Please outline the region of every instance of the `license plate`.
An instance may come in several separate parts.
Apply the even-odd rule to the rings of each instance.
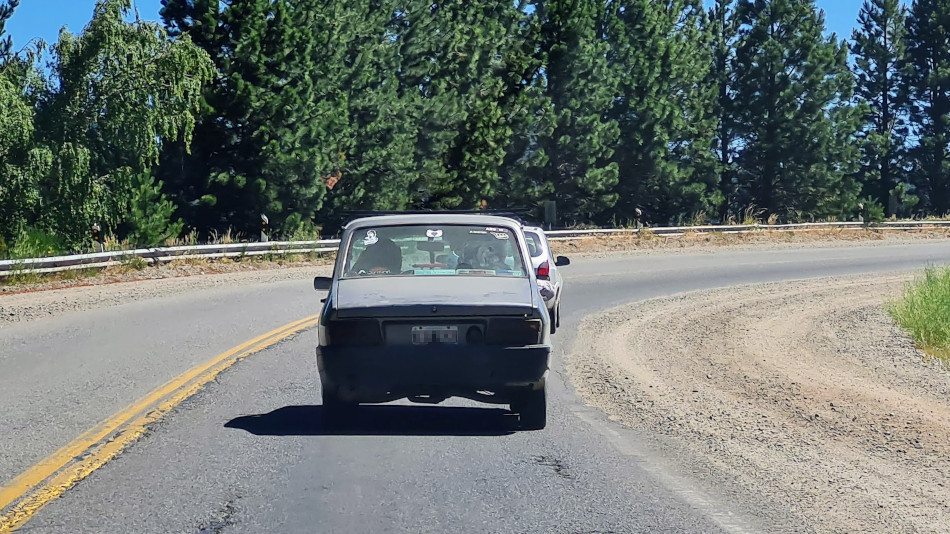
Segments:
[[[413,344],[458,344],[458,327],[454,326],[414,326],[411,331],[412,341]]]

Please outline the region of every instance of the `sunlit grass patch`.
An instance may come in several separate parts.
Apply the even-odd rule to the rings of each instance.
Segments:
[[[950,364],[950,267],[937,268],[933,267],[925,270],[924,274],[908,284],[901,298],[889,305],[889,311],[899,325],[905,329],[920,348],[930,354]]]

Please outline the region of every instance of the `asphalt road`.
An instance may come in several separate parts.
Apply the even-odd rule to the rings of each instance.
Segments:
[[[796,529],[795,520],[780,510],[750,510],[742,496],[729,495],[696,473],[684,473],[654,438],[622,429],[577,399],[562,370],[579,320],[587,314],[637,300],[697,289],[800,278],[917,269],[929,263],[950,264],[950,241],[924,244],[794,250],[659,254],[576,260],[562,271],[567,279],[550,386],[548,428],[537,432],[519,432],[504,409],[462,400],[429,406],[400,403],[366,407],[348,429],[334,433],[323,426],[314,356],[315,331],[305,332],[241,361],[152,427],[141,440],[37,513],[22,532],[223,532],[754,532]],[[0,481],[10,480],[86,430],[182,372],[254,336],[319,311],[318,297],[308,279],[257,286],[213,289],[36,321],[0,329]]]

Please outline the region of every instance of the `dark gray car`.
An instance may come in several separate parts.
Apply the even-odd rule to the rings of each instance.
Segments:
[[[376,403],[405,398],[415,402],[436,403],[454,396],[490,403],[509,404],[520,416],[522,428],[539,429],[546,425],[546,401],[545,384],[550,358],[550,315],[541,297],[520,222],[500,216],[436,213],[374,216],[357,219],[345,225],[332,278],[315,278],[315,288],[329,290],[320,321],[317,355],[326,415],[339,421],[358,403]]]

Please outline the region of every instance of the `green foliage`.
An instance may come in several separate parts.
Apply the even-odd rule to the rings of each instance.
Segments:
[[[340,167],[343,155],[336,145],[339,121],[345,117],[339,79],[332,64],[341,57],[338,36],[348,21],[335,18],[342,3],[321,9],[322,1],[249,0],[224,4],[184,0],[168,0],[161,14],[172,36],[188,36],[213,59],[218,82],[204,87],[190,155],[186,149],[187,140],[167,147],[159,173],[191,224],[206,230],[233,227],[242,231],[254,231],[263,212],[277,225],[294,212],[309,220],[322,205],[325,190],[319,178]]]
[[[860,134],[862,155],[859,176],[864,191],[890,212],[890,192],[895,186],[908,180],[903,169],[906,138],[905,120],[907,100],[901,77],[906,51],[906,10],[898,0],[865,0],[858,19],[859,27],[853,31],[851,50],[855,57],[853,68],[856,80],[856,98],[861,108],[863,125]]]
[[[613,156],[619,171],[618,201],[615,213],[623,219],[629,219],[635,208],[641,207],[662,220],[683,219],[696,212],[717,210],[722,199],[717,190],[715,155],[712,149],[716,126],[716,87],[709,83],[713,59],[711,55],[712,34],[708,31],[701,1],[681,0],[660,3],[647,0],[626,0],[611,3],[607,22],[608,58],[611,75],[619,84],[610,114],[619,124],[619,141]]]
[[[942,214],[950,212],[950,89],[950,43],[947,39],[947,30],[950,26],[950,3],[938,0],[917,0],[912,3],[908,20],[907,52],[908,64],[904,74],[906,83],[910,89],[911,115],[913,136],[918,142],[911,148],[912,168],[912,182],[923,203],[933,212]]]
[[[715,161],[714,171],[718,174],[719,219],[724,222],[736,218],[740,211],[738,203],[738,156],[741,150],[739,129],[740,125],[738,117],[740,106],[736,101],[736,83],[737,69],[735,51],[739,36],[738,31],[738,20],[735,14],[735,8],[733,0],[716,0],[715,5],[709,9],[707,20],[707,32],[711,41],[711,66],[708,77],[705,83],[713,93],[715,97],[709,108],[715,119],[715,129],[711,145]]]
[[[185,39],[170,41],[160,26],[139,21],[126,22],[123,17],[131,12],[131,0],[99,0],[90,23],[79,36],[62,31],[58,42],[52,47],[51,76],[47,81],[22,57],[0,67],[0,151],[0,215],[13,223],[2,231],[8,236],[27,224],[44,230],[74,248],[82,248],[94,223],[114,230],[124,219],[136,190],[135,177],[156,164],[162,142],[179,139],[189,140],[199,89],[212,75],[207,56]]]
[[[122,267],[127,270],[131,270],[138,271],[143,270],[148,267],[148,261],[141,257],[133,255],[129,255],[122,258],[121,263]]]
[[[16,53],[2,30],[18,0],[0,0],[0,221],[0,237],[12,248],[27,227],[55,236],[69,249],[84,249],[94,222],[129,247],[200,241],[227,231],[256,237],[261,214],[267,214],[274,237],[331,235],[347,209],[529,207],[540,218],[544,201],[555,200],[562,224],[585,225],[630,221],[636,208],[644,209],[648,225],[688,221],[707,213],[722,221],[749,218],[776,220],[854,219],[860,201],[901,217],[950,212],[950,72],[950,4],[936,0],[914,0],[908,13],[898,0],[866,0],[852,37],[853,71],[848,68],[846,45],[824,35],[824,21],[813,0],[520,0],[500,3],[375,0],[363,3],[340,0],[165,0],[161,14],[165,27],[133,19],[132,0],[98,0],[91,21],[78,36],[64,31],[49,49],[51,62],[40,69],[40,44]]]
[[[868,196],[862,199],[859,203],[859,210],[865,223],[882,222],[885,218],[885,207],[873,197]]]
[[[52,256],[64,254],[67,250],[60,238],[55,235],[41,229],[30,227],[23,227],[13,240],[12,245],[7,252],[10,259],[25,259]]]
[[[950,363],[950,289],[950,268],[928,268],[923,275],[907,286],[902,297],[889,305],[889,311],[901,327],[907,330],[918,346],[925,351]]]
[[[168,239],[176,237],[181,234],[184,224],[181,219],[172,220],[176,207],[162,192],[163,183],[155,180],[151,173],[145,172],[134,177],[129,216],[127,222],[129,226],[127,233],[132,242],[137,246],[142,247],[158,246],[164,244]]]
[[[736,52],[735,101],[741,103],[735,114],[742,146],[738,159],[740,170],[737,179],[739,191],[749,200],[739,204],[754,203],[782,218],[797,209],[817,217],[840,216],[850,211],[856,203],[858,188],[852,177],[858,157],[854,141],[858,126],[858,113],[848,103],[852,96],[853,78],[847,66],[847,48],[835,39],[823,37],[824,19],[812,0],[742,0],[735,13],[740,28]]]
[[[0,65],[5,64],[13,58],[13,44],[12,40],[9,36],[4,37],[6,21],[11,17],[14,11],[18,6],[20,0],[6,0],[0,4]]]
[[[919,201],[919,197],[910,193],[908,185],[904,183],[899,183],[889,193],[889,201],[892,207],[890,211],[893,215],[902,218],[910,218],[914,212],[915,207]]]
[[[609,45],[605,39],[605,12],[595,1],[542,0],[533,4],[540,18],[541,34],[540,50],[543,58],[542,91],[538,105],[542,116],[537,125],[538,166],[530,170],[526,178],[538,189],[554,191],[552,200],[557,200],[559,216],[564,220],[576,222],[607,214],[617,201],[618,195],[615,189],[619,179],[619,165],[612,159],[620,134],[617,120],[608,116],[616,91],[617,77],[610,70],[607,60]]]

